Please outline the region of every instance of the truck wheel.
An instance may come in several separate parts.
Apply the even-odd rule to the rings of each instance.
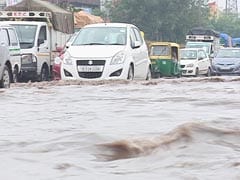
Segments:
[[[16,67],[13,72],[13,77],[12,82],[15,83],[19,82],[19,77],[18,70]]]
[[[5,64],[3,71],[2,79],[0,81],[0,87],[3,88],[9,88],[10,86],[10,72],[7,66]]]
[[[134,78],[134,72],[133,67],[134,66],[130,65],[128,72],[127,80],[133,80]]]
[[[49,79],[49,72],[47,66],[43,66],[41,72],[40,77],[40,81],[48,81]]]

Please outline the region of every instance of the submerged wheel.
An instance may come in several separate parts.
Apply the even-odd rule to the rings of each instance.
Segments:
[[[2,79],[0,81],[0,87],[3,88],[9,88],[10,86],[10,72],[7,66],[5,65],[3,70]]]
[[[130,65],[128,72],[127,80],[133,80],[134,78],[134,70],[132,65]]]
[[[146,80],[151,80],[152,78],[152,76],[151,67],[149,66],[146,77]]]
[[[13,72],[13,76],[12,81],[14,83],[19,82],[19,77],[18,70],[16,67]]]
[[[200,69],[196,68],[195,73],[195,77],[198,77],[199,75],[199,70]]]
[[[207,72],[206,75],[208,77],[210,77],[212,74],[211,68],[209,67]]]
[[[48,81],[49,79],[49,72],[47,66],[43,66],[41,72],[40,77],[40,81]]]

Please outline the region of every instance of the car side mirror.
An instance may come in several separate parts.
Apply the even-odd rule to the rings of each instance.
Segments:
[[[70,47],[71,43],[69,42],[67,42],[65,46],[67,49]]]
[[[135,41],[133,44],[133,48],[139,48],[141,46],[141,42],[139,41]]]

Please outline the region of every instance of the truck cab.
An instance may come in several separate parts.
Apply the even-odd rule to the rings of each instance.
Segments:
[[[18,35],[20,43],[21,50],[22,56],[22,62],[21,77],[24,79],[37,79],[41,81],[49,80],[50,72],[51,61],[50,56],[51,52],[50,41],[50,31],[46,22],[28,22],[20,21],[22,22],[15,21],[13,22],[7,22],[9,23],[16,28]]]

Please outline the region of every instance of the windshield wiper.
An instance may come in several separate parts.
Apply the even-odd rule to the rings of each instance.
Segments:
[[[107,45],[103,43],[86,43],[84,44],[80,44],[83,45]]]

